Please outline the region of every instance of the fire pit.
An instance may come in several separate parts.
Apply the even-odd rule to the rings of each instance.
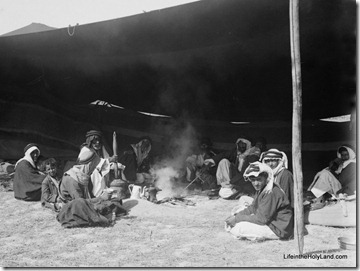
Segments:
[[[166,197],[161,200],[159,200],[155,203],[160,204],[165,203],[169,203],[173,205],[180,205],[185,207],[188,206],[194,206],[196,205],[193,201],[186,199],[183,197]]]

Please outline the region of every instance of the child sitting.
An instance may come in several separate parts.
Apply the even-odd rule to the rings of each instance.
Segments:
[[[41,202],[43,207],[50,208],[55,211],[57,212],[60,210],[62,201],[61,197],[59,193],[59,187],[60,179],[58,175],[57,166],[57,161],[53,158],[49,158],[44,162],[45,166],[45,172],[47,175],[43,181],[42,184],[42,191]]]

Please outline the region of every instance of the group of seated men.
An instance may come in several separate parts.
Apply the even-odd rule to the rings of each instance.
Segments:
[[[214,175],[213,180],[219,188],[219,196],[224,199],[230,199],[239,198],[239,206],[232,211],[231,215],[226,221],[226,229],[237,238],[258,239],[291,238],[293,234],[294,196],[294,182],[292,173],[288,169],[288,160],[285,153],[276,149],[266,150],[266,141],[262,138],[257,139],[253,145],[247,138],[238,138],[233,149],[216,155],[204,150],[202,160],[193,155],[187,159],[188,176],[192,176],[193,180],[197,179],[209,179],[209,175]],[[325,199],[329,196],[338,202],[345,196],[352,200],[356,193],[356,155],[351,147],[343,145],[338,150],[336,159],[330,162],[330,166],[316,174],[313,182],[308,189],[307,195],[312,194],[310,207],[312,211],[325,206]],[[325,225],[324,222],[316,223],[324,219],[314,211],[310,216],[307,214],[305,223]],[[355,217],[349,214],[345,216],[338,216],[337,221],[344,220],[338,225],[352,225]],[[195,178],[191,173],[197,163],[199,172]],[[330,212],[336,212],[339,208],[341,214],[340,204],[333,205]],[[323,200],[321,207],[317,205],[319,198]],[[204,147],[210,145],[205,143]]]
[[[40,155],[40,149],[36,144],[30,143],[24,149],[24,157],[16,161],[13,185],[14,195],[16,199],[27,201],[41,201],[43,206],[59,212],[57,218],[62,225],[77,226],[85,221],[89,224],[94,225],[93,217],[97,217],[100,224],[110,222],[102,214],[106,211],[111,214],[110,210],[116,209],[117,214],[126,212],[121,206],[124,194],[114,193],[114,189],[109,189],[111,182],[110,172],[116,170],[121,173],[121,177],[124,182],[133,183],[139,182],[144,183],[153,181],[153,177],[146,172],[148,155],[151,149],[152,140],[148,137],[140,138],[138,142],[129,146],[120,156],[114,155],[110,157],[103,145],[101,131],[92,130],[86,133],[86,141],[81,145],[79,154],[75,163],[59,177],[57,161],[52,157],[43,161],[44,168],[39,170],[38,160]],[[83,218],[74,222],[74,218]]]
[[[276,181],[281,187],[289,199],[293,207],[293,180],[291,172],[288,169],[288,161],[285,153],[276,149],[266,150],[266,141],[262,136],[252,142],[244,137],[240,137],[236,141],[233,149],[215,154],[211,149],[211,141],[207,139],[201,140],[201,152],[197,155],[193,155],[187,158],[187,175],[188,181],[197,178],[203,181],[212,178],[210,188],[214,189],[218,188],[220,197],[226,199],[231,199],[238,198],[242,195],[246,195],[253,196],[256,191],[252,185],[245,180],[244,174],[246,169],[251,163],[259,161],[268,165],[273,171],[274,177]]]
[[[42,191],[41,186],[44,180],[51,178],[52,182],[57,189],[59,195],[56,200],[66,202],[78,198],[96,198],[100,196],[109,197],[107,190],[110,182],[110,172],[115,166],[121,169],[122,179],[131,183],[139,182],[141,183],[153,180],[152,176],[146,172],[146,167],[150,167],[146,160],[151,149],[152,140],[148,137],[140,138],[136,144],[131,144],[128,149],[124,151],[120,157],[114,155],[110,157],[102,143],[102,133],[96,130],[92,130],[86,133],[86,140],[81,146],[80,151],[75,164],[69,169],[64,172],[62,178],[56,175],[57,164],[55,159],[51,158],[44,161],[44,168],[43,172],[38,169],[37,162],[40,155],[40,150],[38,146],[32,143],[27,145],[24,150],[24,157],[17,161],[15,165],[14,188],[15,198],[27,201],[38,201],[42,199]]]
[[[189,182],[197,178],[208,181],[209,187],[215,190],[219,190],[218,195],[224,199],[231,199],[240,198],[240,202],[244,203],[226,221],[226,229],[232,233],[235,237],[252,239],[263,238],[277,238],[286,239],[292,237],[293,231],[294,187],[292,174],[288,169],[288,161],[285,153],[276,149],[266,150],[266,142],[264,138],[257,139],[253,144],[247,138],[241,137],[236,140],[234,149],[216,154],[210,151],[211,142],[207,140],[202,141],[200,146],[201,152],[186,159],[187,170],[186,175]],[[147,161],[152,144],[151,138],[147,137],[140,138],[136,144],[132,144],[120,156],[114,155],[110,157],[103,146],[101,132],[92,129],[86,135],[86,142],[82,144],[76,163],[69,169],[64,172],[61,179],[57,174],[57,167],[56,160],[52,158],[45,160],[45,173],[41,173],[37,168],[36,163],[40,154],[40,150],[36,144],[28,144],[24,150],[24,156],[15,164],[14,187],[15,198],[20,200],[31,201],[41,200],[43,205],[59,212],[63,206],[70,202],[79,202],[85,204],[78,199],[85,199],[89,208],[95,208],[92,204],[109,201],[113,198],[111,187],[111,181],[110,172],[120,168],[121,179],[128,183],[150,184],[154,182],[154,177],[148,173],[150,165]],[[351,148],[343,146],[338,149],[339,158],[336,163],[341,164],[342,170],[338,175],[333,175],[340,181],[334,189],[334,182],[324,186],[323,178],[316,178],[309,189],[317,195],[320,189],[326,190],[329,186],[335,194],[341,192],[348,194],[354,194],[354,177],[345,170],[351,168],[356,161],[355,154]],[[66,212],[72,212],[77,209],[68,205]]]

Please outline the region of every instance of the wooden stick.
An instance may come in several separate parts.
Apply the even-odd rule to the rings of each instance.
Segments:
[[[302,139],[301,128],[302,104],[301,68],[300,51],[300,42],[299,19],[299,0],[290,0],[289,12],[290,18],[290,31],[291,49],[292,71],[293,104],[293,114],[292,116],[293,120],[292,129],[292,159],[294,178],[294,192],[295,228],[294,237],[298,248],[299,254],[303,254],[304,238],[304,225],[303,202],[303,177],[302,172],[301,149],[301,143]]]
[[[201,180],[200,176],[197,176],[197,177],[193,179],[194,180],[190,182],[183,190],[183,191],[187,189],[188,187],[198,179],[200,179],[202,182],[202,178]]]
[[[117,155],[117,142],[116,133],[114,130],[113,135],[113,154],[116,155]],[[115,179],[118,179],[119,175],[118,177],[118,173],[117,160],[114,164],[114,171]]]

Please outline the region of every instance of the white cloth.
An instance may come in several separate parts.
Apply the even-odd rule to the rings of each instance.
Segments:
[[[238,223],[232,228],[231,228],[229,232],[231,233],[234,238],[239,239],[244,238],[253,241],[257,241],[269,239],[279,239],[279,237],[266,225],[260,225],[244,221]]]
[[[234,194],[234,190],[233,192],[232,188],[226,188],[222,187],[219,191],[219,196],[222,198],[226,199],[233,195]]]
[[[93,185],[92,194],[96,197],[100,196],[105,188],[107,188],[106,184],[109,176],[108,174],[110,171],[110,164],[108,160],[109,159],[105,159],[101,158],[99,163],[96,167],[96,168],[91,175],[91,181]]]
[[[230,161],[226,159],[221,159],[218,165],[218,167],[216,173],[217,184],[222,186],[224,188],[232,188],[232,186],[230,183],[230,176],[231,167],[233,166]]]
[[[306,224],[321,225],[327,226],[346,227],[357,227],[357,207],[358,205],[355,199],[352,201],[345,201],[343,205],[339,202],[328,205],[323,208],[313,211],[306,212],[304,216],[304,221]]]
[[[337,191],[341,189],[342,188],[341,184],[336,178],[329,170],[329,168],[326,168],[316,174],[313,181],[307,190],[312,192],[317,199],[327,192],[335,196]]]

